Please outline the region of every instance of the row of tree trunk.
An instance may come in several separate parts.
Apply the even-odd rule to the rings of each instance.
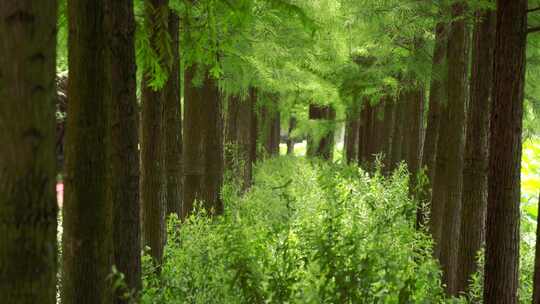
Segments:
[[[372,170],[376,154],[382,155],[384,167],[393,168],[401,161],[405,161],[411,174],[410,193],[419,203],[417,214],[417,228],[422,229],[426,225],[434,240],[434,255],[440,261],[443,271],[443,281],[450,296],[468,291],[472,276],[478,269],[478,255],[485,243],[486,251],[484,303],[517,303],[519,243],[519,216],[522,110],[525,62],[527,0],[509,1],[498,0],[496,11],[481,9],[475,13],[472,41],[466,18],[468,7],[464,1],[455,2],[449,9],[452,16],[450,24],[442,22],[436,25],[432,75],[426,131],[422,132],[423,124],[424,89],[412,81],[403,80],[405,87],[394,101],[385,97],[375,106],[364,100],[361,104],[361,111],[351,108],[347,116],[346,139],[346,158],[348,162],[358,161]],[[427,177],[427,183],[416,183],[423,176]],[[473,68],[469,73],[469,59]]]

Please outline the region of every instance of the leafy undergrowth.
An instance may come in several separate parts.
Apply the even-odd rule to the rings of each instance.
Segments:
[[[223,196],[226,204],[226,215],[212,219],[201,213],[182,225],[173,220],[169,226],[168,242],[160,276],[156,275],[148,258],[144,259],[144,289],[142,295],[142,303],[318,303],[445,303],[440,282],[440,271],[430,255],[431,241],[422,233],[416,232],[414,228],[415,205],[407,198],[407,181],[405,170],[399,169],[389,179],[377,175],[370,177],[358,168],[314,162],[303,159],[284,157],[262,163],[257,169],[254,186],[248,193],[239,197],[233,183],[226,185]]]

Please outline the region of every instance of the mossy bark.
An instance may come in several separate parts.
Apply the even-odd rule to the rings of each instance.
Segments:
[[[56,180],[55,173],[56,166],[55,147],[55,108],[56,98],[55,75],[57,1],[2,0],[0,4],[0,69],[0,140],[2,144],[0,154],[0,302],[5,303],[32,304],[36,303],[51,304],[56,303],[57,246],[56,242],[57,212],[55,189]]]
[[[105,1],[69,0],[68,5],[69,33],[68,49],[69,55],[69,73],[68,94],[69,98],[66,143],[65,149],[66,157],[65,195],[63,209],[63,245],[62,304],[95,303],[112,303],[111,284],[107,278],[111,272],[113,254],[112,239],[112,205],[107,195],[108,161],[108,110],[110,106],[110,73],[108,61],[109,57],[109,43],[105,20],[106,16]]]
[[[124,274],[125,282],[129,290],[139,291],[142,287],[141,274],[140,208],[139,178],[140,174],[138,145],[139,141],[138,135],[139,119],[136,92],[135,39],[135,25],[133,1],[129,0],[108,1],[108,9],[107,22],[110,35],[109,45],[111,50],[110,65],[110,71],[112,87],[109,114],[110,123],[109,130],[110,142],[109,159],[110,169],[108,182],[110,199],[113,206],[113,237],[114,257],[113,261],[119,272]],[[116,290],[115,303],[129,303],[120,295],[127,290]]]

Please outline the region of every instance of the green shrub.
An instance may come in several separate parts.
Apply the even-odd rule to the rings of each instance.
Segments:
[[[226,209],[224,216],[212,218],[200,212],[181,225],[174,217],[169,224],[168,242],[160,275],[156,274],[149,259],[144,260],[144,289],[141,296],[142,303],[381,303],[445,303],[440,282],[440,271],[431,256],[431,241],[426,235],[413,229],[415,204],[407,196],[407,174],[402,167],[387,179],[376,173],[372,178],[355,166],[346,166],[286,157],[263,162],[256,170],[254,187],[242,197],[236,196],[233,185],[226,185],[223,193]]]

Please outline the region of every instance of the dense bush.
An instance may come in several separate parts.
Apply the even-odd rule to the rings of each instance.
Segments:
[[[407,178],[404,170],[397,170],[391,178],[384,178],[377,174],[372,177],[355,167],[326,164],[293,158],[281,158],[263,163],[257,170],[255,186],[244,196],[239,197],[233,183],[227,185],[224,191],[226,215],[212,219],[201,212],[182,225],[173,219],[169,226],[169,238],[160,276],[152,269],[150,260],[145,261],[144,290],[142,296],[142,303],[439,303],[444,302],[440,285],[440,273],[430,254],[430,239],[414,230],[414,203],[407,198]]]

